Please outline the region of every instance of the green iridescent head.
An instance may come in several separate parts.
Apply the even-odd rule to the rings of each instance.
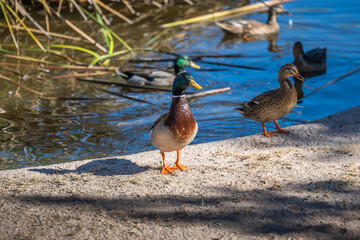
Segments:
[[[201,89],[202,87],[196,83],[193,77],[187,72],[180,72],[182,73],[178,74],[174,80],[172,90],[172,94],[175,95],[182,95],[184,94],[186,89],[190,86],[195,88],[197,89]]]
[[[199,68],[201,67],[197,65],[187,56],[181,56],[177,58],[176,58],[174,62],[174,68],[175,74],[177,74],[181,72],[185,71],[185,67],[189,66],[195,68]]]

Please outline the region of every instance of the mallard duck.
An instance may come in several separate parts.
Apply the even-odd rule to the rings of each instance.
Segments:
[[[272,90],[265,92],[258,96],[247,102],[242,104],[240,108],[234,109],[241,112],[244,117],[257,121],[260,121],[262,126],[264,135],[268,137],[274,136],[275,134],[266,131],[264,124],[264,122],[274,121],[276,128],[279,133],[288,133],[289,131],[285,129],[281,129],[276,121],[287,114],[295,107],[297,100],[297,94],[294,86],[288,77],[292,76],[304,82],[304,79],[299,73],[295,65],[293,64],[286,64],[280,68],[278,75],[278,79],[280,86],[280,88]]]
[[[260,22],[253,20],[244,20],[230,21],[226,23],[216,23],[219,27],[227,33],[235,34],[240,36],[247,40],[251,40],[254,38],[259,38],[270,35],[278,33],[280,29],[279,25],[277,21],[277,14],[282,13],[289,14],[283,7],[282,5],[276,5],[269,8],[267,23]]]
[[[295,42],[293,46],[293,51],[294,59],[293,64],[297,66],[298,69],[300,74],[305,77],[309,77],[322,74],[326,72],[326,48],[320,49],[322,48],[318,48],[307,51],[309,52],[304,53],[303,46],[301,42]]]
[[[126,71],[121,74],[127,81],[129,84],[140,85],[165,86],[171,86],[176,75],[181,72],[185,71],[185,67],[189,66],[195,68],[201,68],[197,65],[190,59],[186,56],[180,56],[174,60],[174,73],[169,72],[169,71],[149,69],[142,69],[131,71]]]
[[[151,143],[159,149],[161,153],[163,161],[163,168],[161,173],[166,174],[171,173],[176,169],[184,170],[189,168],[179,164],[180,151],[192,141],[197,133],[198,129],[197,123],[194,119],[184,93],[189,86],[199,89],[203,88],[196,83],[191,75],[187,72],[183,72],[178,74],[174,80],[172,90],[172,100],[169,112],[161,115],[155,122],[150,131],[150,137]],[[173,151],[177,151],[177,159],[174,167],[167,167],[165,163],[165,152],[171,152]]]

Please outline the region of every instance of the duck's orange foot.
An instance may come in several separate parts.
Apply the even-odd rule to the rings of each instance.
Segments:
[[[289,133],[290,131],[286,129],[282,129],[278,128],[277,131],[279,133]]]
[[[186,166],[181,165],[177,163],[176,162],[174,168],[179,169],[183,171],[184,170],[188,170],[190,169]]]
[[[171,167],[164,166],[161,172],[163,174],[169,174],[173,173],[176,169],[174,166],[173,168]]]
[[[275,136],[277,136],[273,133],[269,132],[264,132],[264,135],[269,138]]]
[[[247,35],[244,35],[242,36],[244,40],[245,39],[247,41],[252,41],[252,38],[251,37]]]

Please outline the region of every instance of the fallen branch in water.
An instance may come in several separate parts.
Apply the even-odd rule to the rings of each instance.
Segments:
[[[329,85],[339,81],[359,71],[360,71],[360,67],[356,67],[358,68],[351,70],[351,71],[340,76],[332,80],[317,88],[308,94],[306,95],[302,98],[301,97],[301,101],[302,99],[311,95],[323,88]]]
[[[221,88],[205,91],[197,93],[190,94],[186,95],[186,98],[189,99],[200,98],[205,97],[222,93],[232,90],[231,89],[230,87],[224,87],[226,88]]]
[[[210,21],[215,19],[216,18],[222,17],[238,13],[253,12],[257,9],[259,10],[263,9],[264,5],[271,6],[284,3],[286,2],[295,1],[293,0],[272,0],[270,1],[262,2],[245,6],[239,8],[213,13],[208,14],[201,16],[191,18],[174,22],[161,25],[161,27],[166,28],[172,27],[180,25],[193,23],[203,21]]]

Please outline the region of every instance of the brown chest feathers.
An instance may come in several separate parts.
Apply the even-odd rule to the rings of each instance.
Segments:
[[[187,101],[184,95],[179,97],[173,97],[171,104],[170,110],[167,118],[164,122],[164,125],[168,127],[173,134],[180,140],[185,140],[192,136],[196,127],[196,122],[194,119]]]

